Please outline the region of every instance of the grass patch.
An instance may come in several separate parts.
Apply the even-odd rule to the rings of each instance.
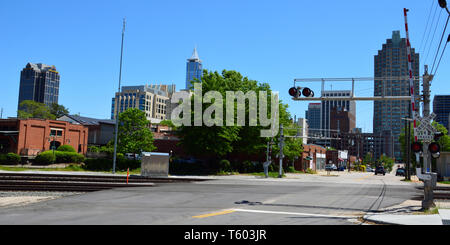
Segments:
[[[431,208],[429,209],[424,211],[424,214],[429,215],[439,214],[438,209],[438,207],[434,207],[436,208]]]
[[[444,184],[450,184],[450,181],[442,181],[440,182],[437,183]]]
[[[9,171],[14,171],[18,172],[27,171],[86,171],[79,165],[72,164],[64,168],[37,168],[19,167],[1,166],[0,165],[0,170]]]

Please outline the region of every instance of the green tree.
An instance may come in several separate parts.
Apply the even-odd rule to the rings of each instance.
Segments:
[[[432,123],[432,124],[435,129],[439,132],[443,134],[443,136],[441,136],[437,142],[439,143],[441,148],[441,152],[446,152],[450,151],[450,137],[448,134],[448,130],[442,124],[435,122]]]
[[[372,167],[374,167],[374,164],[372,154],[369,152],[367,152],[363,159],[363,163],[364,165],[368,165]]]
[[[258,153],[265,154],[268,138],[260,137],[262,129],[269,129],[271,128],[261,126],[259,120],[256,126],[250,126],[249,112],[252,109],[248,100],[245,100],[245,126],[226,126],[226,118],[224,115],[222,124],[223,126],[180,126],[178,133],[180,137],[181,143],[188,153],[197,156],[210,156],[214,160],[232,153],[236,153],[253,154]],[[254,91],[259,100],[259,91],[266,91],[268,96],[267,106],[269,119],[271,114],[271,93],[270,86],[265,83],[260,83],[242,76],[239,72],[224,70],[221,74],[217,72],[209,72],[204,70],[202,79],[202,96],[211,91],[216,91],[221,94],[223,101],[223,111],[225,115],[227,102],[226,97],[226,91],[240,91],[245,94]],[[290,119],[289,113],[286,111],[287,105],[280,104],[280,123],[288,122]],[[194,125],[194,107],[195,93],[191,98],[192,107],[191,122]],[[235,100],[234,117],[235,122],[237,122],[237,110],[238,104]],[[214,101],[210,104],[202,103],[203,113]],[[258,114],[256,118],[260,118]]]
[[[67,115],[69,114],[69,110],[62,105],[56,104],[58,103],[55,103],[51,104],[49,108],[50,108],[50,113],[54,115],[55,115],[56,118],[59,118],[65,115]]]
[[[56,119],[56,116],[51,113],[50,108],[45,105],[45,104],[30,100],[25,100],[20,103],[18,113],[18,118],[23,119],[33,118],[48,119]]]
[[[160,122],[159,125],[166,126],[174,130],[178,129],[177,128],[173,123],[171,120],[164,120]]]
[[[157,148],[153,145],[153,134],[148,126],[149,122],[146,118],[145,112],[135,108],[131,108],[118,115],[119,117],[118,152],[125,154],[126,153],[133,153],[135,154],[143,152],[151,152]]]
[[[379,159],[378,161],[378,165],[383,166],[385,168],[386,172],[391,172],[395,162],[394,161],[393,159],[383,154]]]

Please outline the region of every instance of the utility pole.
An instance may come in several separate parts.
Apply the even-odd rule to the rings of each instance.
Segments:
[[[118,130],[119,118],[119,102],[121,87],[120,89],[121,84],[122,72],[123,49],[125,29],[126,25],[126,21],[127,20],[123,19],[122,42],[121,47],[120,66],[119,78],[118,95],[116,98],[115,105],[116,109],[115,132],[114,151],[113,162],[113,166],[112,173],[115,174],[116,165],[117,157]]]
[[[423,180],[424,184],[424,199],[422,202],[422,208],[427,209],[435,207],[434,201],[434,197],[433,188],[434,190],[433,181],[434,179],[431,172],[431,155],[428,148],[429,148],[430,140],[423,140],[423,166],[425,173],[432,178],[426,178]],[[428,74],[428,68],[429,67],[425,66],[425,73],[423,77],[423,117],[426,118],[430,116],[430,84],[434,76]],[[431,123],[430,121],[425,123]]]

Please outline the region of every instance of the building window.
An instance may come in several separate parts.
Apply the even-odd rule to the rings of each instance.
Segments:
[[[50,136],[55,137],[55,136],[60,137],[62,137],[63,130],[61,129],[51,129],[50,134]]]

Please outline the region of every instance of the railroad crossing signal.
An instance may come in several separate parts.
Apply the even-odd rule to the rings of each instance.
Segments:
[[[289,95],[290,95],[295,98],[299,98],[303,93],[303,96],[308,97],[314,97],[314,93],[311,89],[306,87],[302,89],[301,87],[291,87],[289,90]]]
[[[432,157],[435,158],[439,158],[440,156],[440,145],[438,143],[434,142],[429,145],[429,150],[431,154]]]
[[[431,126],[431,122],[436,116],[436,114],[432,113],[428,116],[424,117],[420,117],[417,112],[416,115],[416,119],[420,124],[414,129],[414,133],[417,138],[417,139],[427,141],[425,142],[430,142],[434,139],[436,131],[432,125]]]
[[[423,148],[423,145],[419,142],[414,142],[411,146],[412,151],[416,153],[421,152]]]

